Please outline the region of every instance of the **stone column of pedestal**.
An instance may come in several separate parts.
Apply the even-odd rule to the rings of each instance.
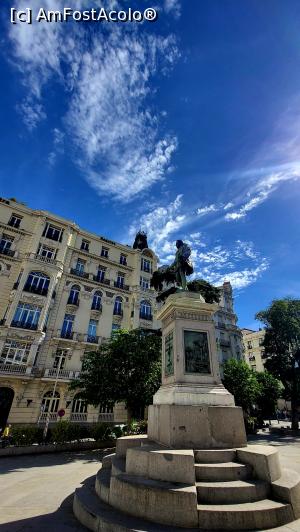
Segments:
[[[246,445],[246,437],[241,407],[235,407],[234,398],[224,387],[221,382],[217,352],[213,315],[219,307],[215,304],[207,304],[198,293],[180,292],[169,296],[156,318],[162,321],[162,341],[163,345],[162,368],[162,385],[153,398],[153,405],[149,407],[148,426],[148,437],[167,446],[187,448],[215,448],[238,447]]]

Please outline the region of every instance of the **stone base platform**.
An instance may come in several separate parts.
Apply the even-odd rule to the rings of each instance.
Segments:
[[[247,442],[242,410],[240,407],[230,406],[187,405],[165,404],[149,406],[148,415],[148,432],[149,438],[161,444],[176,448],[197,449],[212,449],[233,448],[246,446]]]
[[[145,436],[120,438],[117,442],[116,454],[105,457],[101,469],[96,477],[95,486],[88,485],[76,491],[74,499],[74,512],[80,522],[92,531],[115,532],[140,531],[144,532],[214,530],[265,530],[289,523],[300,517],[300,477],[293,472],[281,471],[276,448],[252,445],[247,447],[234,449],[186,449],[176,450],[157,445]]]

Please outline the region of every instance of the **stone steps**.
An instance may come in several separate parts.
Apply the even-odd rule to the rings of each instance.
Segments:
[[[266,482],[258,480],[243,481],[239,480],[238,481],[216,482],[196,482],[196,486],[199,503],[218,504],[229,504],[233,502],[238,504],[240,503],[252,502],[268,498],[270,487]]]
[[[233,462],[228,462],[224,463],[203,463],[195,463],[195,469],[196,481],[204,481],[219,482],[239,480],[245,480],[250,478],[252,473],[252,469],[250,466]]]
[[[211,530],[220,530],[224,531],[229,530],[261,530],[278,527],[294,520],[293,512],[290,504],[282,503],[267,499],[251,503],[237,504],[213,505],[202,504],[197,506],[199,522],[199,528]]]
[[[209,464],[217,463],[236,462],[236,449],[223,449],[211,450],[205,449],[203,450],[194,450],[195,463],[211,463]]]

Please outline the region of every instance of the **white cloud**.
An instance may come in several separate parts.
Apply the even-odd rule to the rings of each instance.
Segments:
[[[271,194],[272,194],[285,182],[300,180],[300,163],[294,163],[289,165],[282,165],[276,169],[277,171],[265,169],[260,170],[258,178],[256,178],[254,185],[251,186],[247,193],[247,195],[250,199],[243,204],[238,210],[227,213],[225,216],[225,221],[233,221],[245,218],[248,213],[267,200]]]
[[[64,152],[64,141],[65,135],[60,129],[56,128],[54,128],[52,132],[53,134],[53,149],[49,154],[48,158],[48,162],[52,167],[56,163],[57,157],[58,155],[62,155]]]
[[[168,13],[172,13],[176,18],[180,16],[181,12],[181,4],[179,0],[164,0],[164,8],[167,14]]]
[[[228,272],[222,273],[212,272],[207,275],[206,280],[207,280],[216,285],[221,285],[224,281],[229,281],[234,289],[242,289],[256,282],[262,274],[268,267],[268,261],[265,259],[263,259],[260,265],[253,268],[246,268],[242,270],[238,271]]]
[[[50,80],[58,81],[68,94],[68,107],[63,122],[67,132],[77,148],[77,162],[88,181],[100,195],[112,196],[124,202],[128,201],[149,188],[155,183],[162,180],[172,167],[171,160],[177,145],[177,138],[173,135],[160,133],[161,122],[164,118],[160,110],[146,107],[146,97],[154,90],[153,81],[157,73],[168,73],[179,55],[175,39],[172,35],[161,37],[155,33],[143,32],[138,25],[107,25],[104,31],[94,31],[95,26],[84,24],[68,24],[68,31],[63,23],[40,23],[11,25],[9,32],[15,65],[22,74],[24,84],[28,89],[28,97],[25,103],[19,105],[25,124],[31,129],[36,128],[40,120],[46,117],[45,87]],[[43,8],[54,9],[53,0],[45,0]],[[39,7],[38,0],[32,0],[31,6],[34,11]],[[25,0],[18,0],[16,8],[22,8],[26,5]],[[63,0],[56,0],[55,9],[63,8]],[[74,7],[79,8],[85,4],[82,0],[76,0]],[[118,3],[106,1],[104,5],[111,6]],[[51,160],[55,159],[51,152],[49,156]]]
[[[209,205],[201,208],[197,208],[196,211],[197,215],[202,216],[206,216],[204,215],[211,213],[211,212],[215,212],[219,209],[218,208],[215,204],[211,204]]]

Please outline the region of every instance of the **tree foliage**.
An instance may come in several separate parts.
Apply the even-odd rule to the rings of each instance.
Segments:
[[[260,386],[257,380],[256,375],[244,361],[239,361],[233,358],[225,362],[223,366],[224,377],[223,378],[223,383],[227,390],[234,396],[236,405],[242,407],[245,413],[250,412],[260,393]]]
[[[279,380],[275,378],[272,374],[267,371],[256,373],[256,377],[259,384],[260,388],[259,394],[256,400],[256,404],[258,408],[263,419],[266,419],[273,416],[275,414],[277,406],[277,401],[281,394],[282,386]]]
[[[255,317],[266,325],[264,344],[266,362],[265,366],[268,371],[281,380],[285,389],[285,396],[291,400],[292,420],[292,428],[296,430],[299,426],[298,413],[297,409],[300,404],[300,299],[285,298],[281,300],[274,300],[270,306],[265,310],[258,313]]]
[[[145,406],[152,402],[152,397],[159,387],[161,380],[161,338],[156,332],[136,329],[131,331],[123,330],[116,331],[110,339],[99,347],[98,351],[86,354],[84,359],[80,378],[71,384],[71,388],[79,388],[81,397],[89,403],[95,406],[100,404],[112,407],[115,403],[124,401],[130,414],[142,413]]]

